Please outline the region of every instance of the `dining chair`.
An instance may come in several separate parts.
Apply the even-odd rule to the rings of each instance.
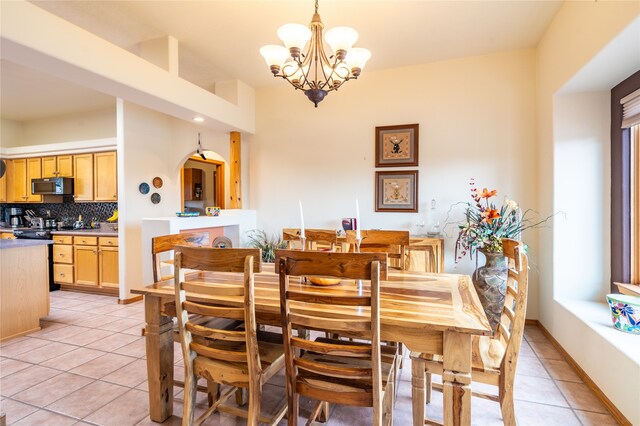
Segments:
[[[407,253],[405,270],[421,271],[435,273],[444,273],[442,266],[444,253],[442,249],[442,240],[437,238],[421,238],[423,239],[411,241],[407,249]],[[424,261],[419,260],[418,255],[423,255]]]
[[[190,246],[205,247],[210,245],[210,237],[208,232],[191,232],[189,233],[171,234],[152,238],[153,278],[155,282],[161,281],[173,278],[173,274],[162,276],[162,267],[173,267],[173,261],[168,259],[162,259],[163,256],[173,251],[176,245],[185,246]]]
[[[395,348],[380,345],[380,280],[387,277],[387,255],[382,253],[340,253],[292,250],[276,250],[276,270],[280,279],[280,305],[285,351],[289,426],[298,425],[299,396],[303,395],[319,401],[309,417],[308,425],[322,414],[328,414],[328,404],[332,403],[373,408],[373,425],[392,424],[397,353]],[[352,296],[334,297],[331,292],[315,291],[311,284],[291,284],[290,280],[291,276],[326,276],[354,280],[370,280],[370,292],[363,294],[354,291]],[[320,337],[315,340],[292,336],[293,327],[304,327],[312,330],[338,333],[347,332],[360,338],[368,339],[369,343],[351,342]],[[357,312],[367,312],[366,316],[353,316]],[[347,315],[340,319],[337,314],[342,311]]]
[[[166,275],[162,275],[162,268],[171,268],[175,273],[174,259],[161,259],[162,255],[165,255],[175,251],[177,247],[185,246],[202,247],[209,247],[210,237],[208,232],[191,232],[189,233],[171,234],[152,238],[152,249],[153,271],[154,282],[174,279],[174,273]],[[208,326],[220,329],[232,330],[242,325],[241,321],[223,318],[210,318],[195,314],[190,315],[191,322],[196,323],[207,323]],[[176,317],[176,306],[174,301],[167,301],[162,308],[163,311],[167,316]],[[173,341],[180,344],[180,333],[177,324],[173,329]],[[214,395],[212,395],[209,389],[201,387],[197,389],[203,393],[207,393],[210,404],[213,403]],[[174,385],[180,387],[184,387],[184,382],[178,380],[174,380]],[[245,397],[242,392],[238,392],[237,401],[244,401]],[[187,271],[185,272],[195,273],[199,271]]]
[[[381,230],[361,230],[361,237],[360,252],[384,252],[388,253],[390,263],[389,266],[395,269],[405,270],[406,266],[407,247],[409,246],[409,231]],[[355,252],[357,249],[356,231],[350,230],[346,230],[346,241],[349,245],[349,252]]]
[[[502,239],[503,251],[509,263],[505,302],[497,329],[493,336],[472,336],[472,369],[471,380],[499,387],[497,396],[480,392],[472,392],[473,395],[500,403],[504,425],[516,425],[513,390],[517,362],[524,330],[528,288],[528,261],[522,242],[509,239]],[[413,387],[413,408],[424,418],[424,405],[431,400],[431,388],[442,391],[442,385],[432,384],[431,374],[443,375],[442,356],[412,352],[412,377],[424,377],[426,381],[425,392],[419,392]],[[427,424],[434,424],[426,419]]]
[[[326,229],[305,229],[306,245],[306,250],[336,251],[336,247],[338,239],[336,230]],[[283,228],[282,240],[287,242],[287,249],[292,249],[294,242],[300,242],[300,228]]]
[[[183,425],[199,425],[210,415],[217,410],[247,417],[249,425],[256,425],[261,422],[271,425],[277,424],[285,414],[287,407],[283,404],[270,419],[259,415],[263,385],[279,371],[283,369],[285,362],[281,335],[272,333],[258,333],[255,314],[254,272],[261,272],[261,250],[247,248],[233,249],[177,247],[175,254],[175,299],[185,370],[185,387]],[[222,395],[217,394],[217,400],[201,415],[194,421],[197,385],[198,378],[205,378],[209,383],[232,386]],[[243,285],[217,284],[205,281],[189,281],[185,279],[185,268],[213,272],[243,273]],[[244,321],[244,329],[228,330],[215,328],[191,322],[189,314],[198,314],[202,316]],[[222,405],[240,388],[249,389],[248,413],[234,407],[228,408]],[[216,305],[205,301],[210,296],[241,297],[242,306]]]

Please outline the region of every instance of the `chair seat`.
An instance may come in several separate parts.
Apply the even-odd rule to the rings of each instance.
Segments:
[[[247,387],[250,379],[249,374],[248,364],[239,362],[233,362],[208,358],[203,356],[197,355],[194,361],[194,368],[195,374],[199,376],[215,382],[234,386]],[[282,343],[282,335],[276,333],[258,332],[258,347],[261,364],[261,369],[263,377],[263,383],[267,381],[284,366],[284,351]],[[221,350],[242,352],[246,350],[246,346],[244,342],[239,342],[218,340],[207,342],[207,346],[211,348]]]
[[[472,341],[472,370],[499,374],[500,366],[504,355],[505,349],[500,341],[489,336],[473,336]],[[411,352],[411,358],[419,358],[428,361],[442,363],[443,357],[440,355],[435,355],[423,353]]]
[[[330,403],[345,404],[360,406],[372,406],[372,383],[370,378],[365,379],[334,377],[318,374],[299,368],[297,378],[297,386],[300,393],[311,395],[322,395],[322,400]],[[366,369],[371,367],[371,358],[357,358],[345,356],[319,354],[307,351],[300,359],[311,361],[330,367]],[[396,362],[397,348],[385,346],[381,346],[381,369],[382,389],[386,389],[388,382],[392,380]],[[352,342],[318,337],[317,342],[344,345],[371,346],[364,343]],[[333,392],[336,398],[331,398]]]

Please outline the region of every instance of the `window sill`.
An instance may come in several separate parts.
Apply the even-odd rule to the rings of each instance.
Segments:
[[[623,294],[640,297],[640,285],[629,284],[614,282],[614,283],[618,288],[619,291]]]
[[[634,362],[635,364],[640,366],[640,336],[618,331],[613,327],[608,304],[590,301],[572,301],[564,300],[559,302],[562,306],[574,315],[607,342]]]

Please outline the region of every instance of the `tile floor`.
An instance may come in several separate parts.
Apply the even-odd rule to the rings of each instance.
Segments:
[[[42,331],[8,341],[0,345],[0,404],[9,425],[100,425],[119,426],[156,424],[149,419],[144,339],[141,335],[144,313],[142,302],[125,306],[116,304],[113,297],[59,291],[51,294],[51,315],[42,321]],[[515,387],[516,410],[519,426],[586,425],[604,426],[617,424],[605,408],[537,328],[527,327],[518,365]],[[403,370],[394,415],[395,425],[411,425],[411,398],[410,365],[408,359]],[[472,418],[475,425],[502,425],[498,403],[474,397],[472,401]],[[330,421],[332,425],[371,425],[370,410],[333,406]],[[274,410],[284,399],[283,377],[281,373],[266,386],[263,399],[263,414]],[[434,391],[432,402],[426,407],[429,418],[442,421],[442,395]],[[244,425],[246,421],[224,414],[214,414],[205,425]],[[179,425],[182,411],[182,389],[175,387],[174,415],[164,424]],[[184,376],[180,348],[176,345],[176,378]],[[312,403],[304,399],[301,403],[301,417],[308,416]],[[479,384],[478,389],[495,393],[495,388]],[[205,408],[206,394],[200,397],[200,411]]]

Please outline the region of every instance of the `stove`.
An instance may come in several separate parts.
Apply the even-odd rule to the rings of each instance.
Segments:
[[[51,231],[46,229],[36,228],[32,228],[30,229],[13,230],[15,231],[13,233],[16,238],[21,239],[34,239],[49,240],[53,239]]]
[[[48,240],[52,240],[53,238],[51,231],[46,229],[36,228],[29,229],[17,229],[13,231],[14,236],[18,239],[31,239]],[[53,264],[53,244],[48,244],[49,280],[49,287],[50,291],[60,290],[60,285],[54,283]]]

